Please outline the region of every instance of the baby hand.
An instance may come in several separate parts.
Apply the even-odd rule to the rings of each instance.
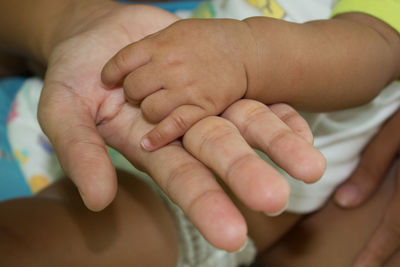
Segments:
[[[123,86],[127,100],[135,104],[139,104],[144,115],[152,123],[160,122],[157,126],[143,137],[141,143],[144,149],[151,151],[159,148],[180,137],[195,123],[207,116],[220,114],[231,104],[245,95],[248,85],[246,60],[251,49],[250,37],[248,27],[241,21],[222,19],[202,20],[196,19],[180,20],[161,31],[129,45],[118,52],[105,66],[102,72],[102,80],[107,86],[111,87],[123,82]]]

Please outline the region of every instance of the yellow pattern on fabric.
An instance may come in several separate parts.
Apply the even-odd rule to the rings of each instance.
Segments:
[[[19,161],[21,165],[22,165],[28,162],[29,158],[28,151],[24,150],[16,150],[14,153],[14,155],[17,161]]]
[[[247,2],[261,10],[264,16],[273,18],[277,19],[281,19],[285,16],[285,12],[283,8],[274,0],[247,0]]]
[[[194,11],[192,15],[193,18],[214,18],[215,16],[215,12],[214,8],[211,3],[212,2],[206,1],[205,1],[197,7]]]
[[[50,179],[44,175],[42,174],[38,174],[34,175],[28,179],[30,188],[35,195],[37,193],[46,187],[50,184]]]
[[[400,33],[400,0],[340,0],[336,5],[333,10],[331,17],[333,17],[340,14],[352,12],[359,12],[367,14],[377,18],[383,21]]]

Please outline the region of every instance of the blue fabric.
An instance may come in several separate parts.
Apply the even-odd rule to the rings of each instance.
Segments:
[[[136,4],[140,3],[145,4],[150,4],[164,9],[170,12],[175,12],[179,10],[192,10],[198,6],[201,1],[202,0],[192,1],[188,1],[182,0],[180,1],[162,2],[158,3],[158,2],[153,3],[136,1],[134,3]],[[128,4],[132,4],[133,2],[131,1],[119,1],[119,2]]]
[[[6,122],[8,114],[10,110],[12,102],[18,90],[24,82],[26,78],[17,77],[0,79],[0,201],[12,198],[28,196],[32,195],[31,191],[24,178],[19,168],[18,163],[14,157],[9,144],[7,136]]]

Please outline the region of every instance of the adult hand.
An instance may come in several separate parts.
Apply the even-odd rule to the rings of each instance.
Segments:
[[[149,173],[160,186],[184,211],[208,241],[216,247],[232,251],[243,245],[246,237],[246,227],[244,219],[215,179],[213,173],[178,144],[172,144],[153,153],[144,152],[140,147],[139,138],[154,127],[143,118],[138,107],[126,103],[122,89],[106,90],[100,79],[101,68],[110,57],[124,46],[166,26],[176,20],[175,16],[159,9],[147,6],[123,6],[110,1],[105,12],[74,27],[66,27],[73,30],[64,31],[65,38],[52,49],[39,108],[39,119],[43,129],[53,144],[65,172],[77,186],[87,206],[94,210],[101,210],[114,198],[116,189],[116,174],[105,148],[106,143],[118,150],[137,167]],[[246,143],[232,123],[217,117],[211,117],[202,125],[209,126],[207,130],[191,131],[184,138],[185,147],[196,157],[203,161],[218,173],[221,177],[246,204],[255,209],[270,213],[278,212],[285,206],[289,190],[288,186],[281,176],[256,156],[253,151]],[[250,142],[256,144],[257,137],[263,135],[255,130],[266,131],[258,143],[273,159],[283,155],[281,164],[285,168],[284,162],[300,162],[304,167],[292,170],[296,176],[309,182],[316,180],[321,176],[324,168],[324,160],[321,154],[309,143],[295,134],[281,120],[276,120],[270,128],[260,127],[270,120],[272,112],[264,112],[265,107],[249,108],[247,113],[235,112],[237,106],[233,106],[225,115],[230,118],[229,114],[238,113],[233,121]],[[245,119],[240,114],[250,116],[261,125],[257,127],[247,125]],[[267,194],[259,200],[246,194],[258,191]],[[246,177],[253,177],[247,186],[241,179],[250,180]],[[233,153],[231,148],[238,148],[238,152]],[[218,140],[224,140],[222,144],[215,143]]]
[[[58,157],[65,172],[77,186],[88,208],[95,210],[101,210],[111,202],[115,195],[117,186],[115,170],[107,154],[104,141],[97,128],[117,116],[125,102],[120,90],[107,90],[102,84],[100,78],[101,69],[109,58],[124,46],[145,36],[159,30],[176,21],[177,17],[170,13],[154,7],[142,5],[124,5],[111,1],[83,2],[72,12],[78,16],[67,16],[66,22],[58,23],[63,26],[58,29],[51,43],[55,43],[54,48],[50,50],[48,58],[48,66],[38,112],[40,124],[54,146]],[[95,8],[89,8],[89,4],[95,5]]]
[[[382,181],[399,151],[400,145],[400,108],[395,115],[390,118],[380,131],[364,150],[360,163],[349,179],[337,189],[335,196],[335,200],[340,206],[348,208],[357,207],[365,202],[375,191]],[[398,168],[398,178],[397,187],[394,195],[386,210],[382,221],[364,248],[359,254],[353,266],[364,267],[382,266],[384,263],[392,254],[400,249],[400,216],[398,211],[400,210],[400,168]]]

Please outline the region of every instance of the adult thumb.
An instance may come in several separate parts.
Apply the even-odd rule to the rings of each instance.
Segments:
[[[84,103],[80,97],[66,90],[60,92],[60,88],[52,88],[46,85],[43,90],[39,105],[38,112],[39,123],[53,145],[61,165],[65,173],[74,183],[78,189],[86,206],[93,211],[98,211],[103,209],[114,199],[117,188],[117,181],[115,169],[108,155],[104,141],[97,131],[94,118],[89,109]]]

